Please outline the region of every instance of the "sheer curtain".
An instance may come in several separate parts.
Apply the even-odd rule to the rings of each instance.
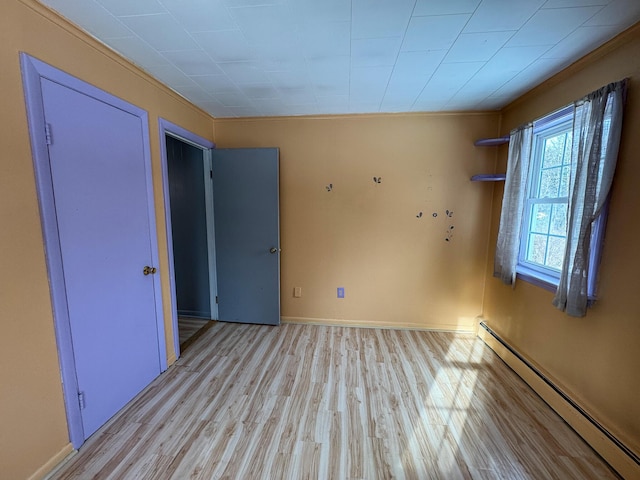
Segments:
[[[506,284],[514,284],[516,275],[521,227],[529,166],[531,154],[532,134],[533,129],[531,123],[513,130],[510,134],[509,152],[504,192],[494,265],[494,276],[498,277]]]
[[[573,316],[585,316],[588,300],[588,280],[589,268],[594,266],[589,265],[592,225],[600,212],[609,193],[617,161],[619,143],[622,125],[622,114],[627,81],[623,80],[606,86],[590,94],[575,104],[575,112],[573,134],[572,167],[568,216],[568,228],[564,259],[557,291],[553,303],[559,309]]]

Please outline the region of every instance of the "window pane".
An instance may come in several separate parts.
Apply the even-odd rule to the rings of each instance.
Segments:
[[[571,166],[569,165],[562,168],[559,193],[559,197],[568,197],[569,191],[569,184],[570,180]]]
[[[566,132],[546,139],[544,145],[542,168],[547,168],[562,165],[565,147]]]
[[[547,244],[547,236],[538,234],[530,234],[529,238],[527,256],[527,261],[543,265],[545,264],[545,260]]]
[[[541,174],[538,198],[554,198],[559,196],[560,182],[562,170],[561,166],[560,167],[542,170]]]
[[[564,256],[564,251],[566,242],[565,238],[555,237],[549,237],[548,242],[548,249],[546,261],[546,266],[553,268],[557,270],[561,270]]]
[[[567,203],[561,204],[553,204],[551,216],[550,228],[549,233],[555,235],[566,237],[567,223]]]
[[[533,233],[539,233],[548,234],[549,230],[551,215],[551,204],[535,204],[532,206],[530,230]]]

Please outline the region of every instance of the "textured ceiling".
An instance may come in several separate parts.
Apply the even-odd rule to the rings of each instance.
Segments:
[[[273,116],[387,112],[483,110],[498,109],[640,20],[640,0],[40,0],[215,117]]]

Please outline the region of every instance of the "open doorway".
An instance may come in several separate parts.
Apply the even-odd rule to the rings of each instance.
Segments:
[[[213,210],[213,196],[211,178],[211,149],[214,144],[162,119],[160,125],[162,145],[168,245],[170,260],[170,276],[176,357],[217,319],[217,284],[215,262]]]

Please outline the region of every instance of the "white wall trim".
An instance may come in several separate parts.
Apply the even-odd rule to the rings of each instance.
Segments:
[[[640,478],[640,457],[615,436],[584,409],[580,406],[578,402],[554,383],[548,377],[498,335],[484,322],[480,322],[478,336],[557,413],[614,469],[624,478]]]

